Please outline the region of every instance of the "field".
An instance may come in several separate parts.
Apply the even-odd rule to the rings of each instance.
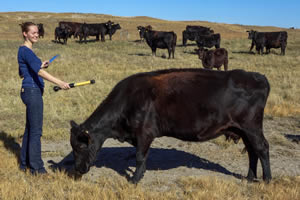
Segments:
[[[0,13],[0,87],[1,91],[0,100],[1,105],[0,114],[0,199],[300,199],[300,148],[299,144],[300,130],[300,31],[273,27],[264,27],[213,23],[202,21],[167,21],[146,17],[120,17],[105,15],[70,13]],[[67,169],[72,167],[72,158],[69,140],[69,121],[74,120],[78,123],[83,122],[95,109],[117,83],[124,78],[135,73],[170,68],[202,68],[201,62],[194,53],[195,46],[191,41],[186,48],[182,46],[182,32],[187,24],[207,26],[222,35],[221,46],[229,51],[229,69],[240,69],[259,72],[267,77],[272,88],[265,111],[264,128],[265,135],[270,144],[270,155],[273,178],[271,184],[264,184],[259,176],[259,181],[255,183],[248,183],[241,178],[247,174],[248,161],[247,154],[241,154],[244,145],[225,142],[223,137],[204,143],[189,143],[167,138],[160,138],[153,143],[148,162],[148,170],[138,186],[129,184],[125,178],[135,169],[134,149],[129,145],[110,140],[106,142],[92,170],[80,181],[71,180],[63,171],[51,170],[51,166],[61,166]],[[17,159],[25,122],[25,108],[19,96],[21,80],[18,76],[17,52],[22,40],[19,24],[26,21],[44,24],[45,34],[34,47],[36,54],[44,61],[57,54],[61,54],[50,66],[47,71],[67,82],[77,82],[95,79],[95,84],[76,88],[66,91],[53,92],[53,84],[46,82],[44,97],[44,121],[42,142],[43,150],[43,159],[50,175],[33,177],[18,171]],[[101,23],[109,20],[119,23],[123,29],[118,30],[110,42],[107,37],[105,42],[95,42],[92,36],[87,44],[80,44],[76,39],[70,39],[66,45],[54,43],[54,30],[59,21],[68,21],[94,23]],[[248,52],[252,41],[247,39],[246,31],[252,29],[263,31],[275,31],[284,30],[288,32],[288,43],[285,56],[280,56],[280,49],[272,49],[269,55],[260,55]],[[167,50],[157,49],[157,56],[153,57],[147,44],[140,42],[136,26],[150,25],[156,30],[173,31],[178,35],[175,59],[166,60]]]

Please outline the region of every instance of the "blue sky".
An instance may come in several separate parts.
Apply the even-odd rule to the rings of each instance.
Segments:
[[[115,16],[147,16],[166,20],[183,21],[196,20],[223,23],[248,25],[273,26],[287,28],[291,27],[300,28],[300,0],[203,0],[138,0],[107,0],[103,1],[99,0],[45,0],[6,0],[1,2],[0,12],[31,11],[38,12],[50,12],[61,13],[65,12],[84,13],[107,14]]]

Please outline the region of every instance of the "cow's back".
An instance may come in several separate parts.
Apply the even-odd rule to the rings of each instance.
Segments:
[[[222,72],[209,70],[195,69],[171,69],[147,73],[143,73],[128,77],[122,81],[113,89],[106,102],[114,102],[114,105],[106,107],[116,111],[120,116],[126,116],[126,121],[136,117],[137,113],[142,116],[142,111],[151,113],[156,116],[156,122],[151,122],[157,124],[159,136],[170,136],[185,140],[193,141],[199,139],[196,133],[201,133],[206,128],[228,120],[230,116],[236,121],[251,109],[264,108],[269,92],[269,85],[267,80],[263,75],[237,70]]]

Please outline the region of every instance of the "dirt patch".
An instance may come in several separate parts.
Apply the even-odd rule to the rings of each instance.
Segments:
[[[224,145],[220,145],[218,142],[210,141],[202,143],[190,142],[186,142],[172,138],[163,137],[157,139],[152,143],[147,163],[147,170],[141,184],[148,184],[155,181],[171,182],[181,177],[188,176],[201,176],[206,175],[221,176],[238,180],[247,175],[248,165],[248,155],[241,153],[244,147],[242,140],[238,144]],[[270,156],[272,176],[276,177],[284,175],[289,176],[300,176],[300,144],[288,138],[299,138],[300,132],[300,120],[296,118],[267,118],[264,122],[264,134],[270,144]],[[112,139],[108,139],[105,143],[98,155],[96,162],[88,174],[84,175],[84,178],[95,180],[104,176],[118,176],[130,177],[135,169],[135,148],[126,143],[121,143]],[[55,169],[63,169],[70,170],[74,165],[72,151],[69,141],[62,141],[58,142],[48,141],[43,141],[43,159],[48,170]],[[259,163],[258,168],[258,177],[262,177],[261,166]]]

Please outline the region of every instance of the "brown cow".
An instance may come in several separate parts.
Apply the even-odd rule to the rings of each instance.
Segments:
[[[227,71],[228,69],[228,54],[227,50],[223,48],[219,48],[214,50],[210,50],[202,48],[194,50],[198,53],[198,55],[200,60],[202,60],[202,64],[204,68],[211,69],[216,68],[219,70],[222,65],[224,65],[224,70]]]

